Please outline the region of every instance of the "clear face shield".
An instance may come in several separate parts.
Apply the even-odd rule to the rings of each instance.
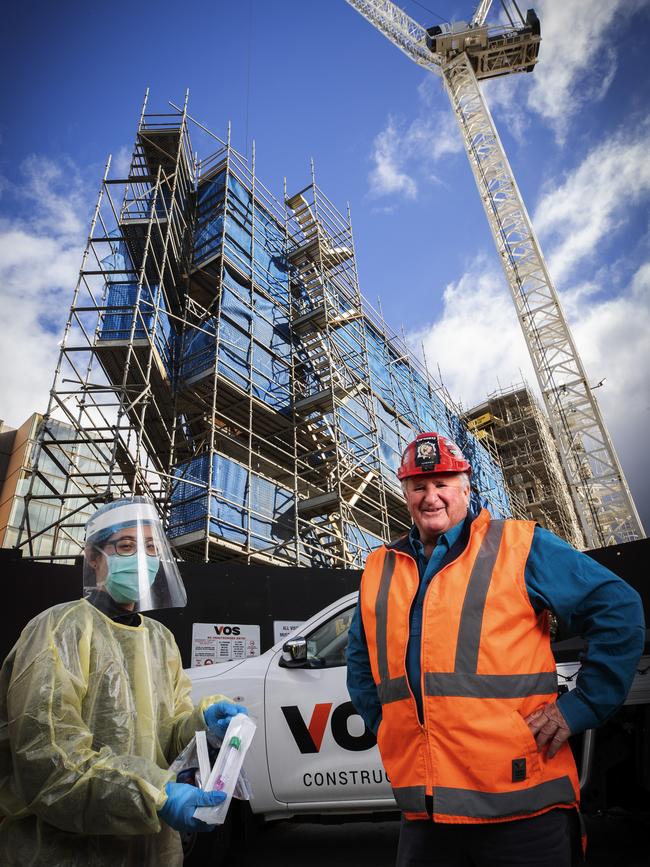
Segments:
[[[115,603],[128,611],[145,611],[171,607],[185,607],[187,598],[185,588],[153,502],[144,496],[110,502],[99,508],[87,523],[83,570],[84,595],[95,604],[99,598],[98,594],[107,593]]]

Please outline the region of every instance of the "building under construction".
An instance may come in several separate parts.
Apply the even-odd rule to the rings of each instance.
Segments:
[[[527,385],[521,384],[510,389],[495,392],[483,403],[469,410],[465,415],[468,426],[482,443],[491,441],[500,457],[507,486],[516,513],[522,517],[533,520],[555,533],[579,549],[585,548],[585,544],[578,517],[571,499],[555,441],[548,421]]]
[[[237,559],[301,565],[358,566],[372,547],[402,532],[410,524],[395,471],[403,448],[417,430],[436,430],[453,438],[472,462],[475,505],[486,504],[496,517],[511,513],[499,464],[467,429],[447,393],[360,295],[349,212],[343,216],[317,186],[313,172],[307,187],[277,200],[256,176],[254,151],[250,161],[188,116],[187,104],[164,115],[147,113],[145,101],[127,178],[113,178],[107,165],[65,331],[50,404],[42,426],[19,544],[34,556],[69,555],[70,541],[79,546],[88,505],[132,492],[150,494],[158,504],[178,554],[185,559]],[[47,526],[33,522],[34,509],[42,502],[56,503],[60,515]],[[64,471],[61,484],[49,484],[40,468],[54,458]],[[52,542],[48,552],[37,542],[46,536]]]
[[[75,556],[78,552],[83,534],[81,525],[74,533],[58,534],[58,524],[71,508],[75,509],[75,521],[82,525],[95,510],[95,506],[86,498],[85,506],[81,508],[78,499],[73,507],[67,499],[48,496],[55,491],[64,493],[73,467],[82,466],[85,474],[91,479],[95,472],[103,472],[102,465],[94,461],[92,452],[81,438],[76,438],[74,426],[52,418],[48,422],[50,441],[47,452],[41,452],[38,467],[39,477],[32,481],[33,464],[43,423],[43,416],[34,412],[17,430],[0,422],[0,548],[14,548],[19,538],[24,515],[24,495],[31,488],[33,498],[29,512],[30,526],[33,536],[32,549],[35,555],[47,555],[54,547],[59,555]]]

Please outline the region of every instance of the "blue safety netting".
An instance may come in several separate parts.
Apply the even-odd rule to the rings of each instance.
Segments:
[[[271,216],[267,211],[258,205],[254,211],[253,277],[254,282],[268,293],[273,298],[288,306],[289,299],[288,264],[284,231]]]
[[[350,398],[338,411],[338,425],[340,445],[343,453],[354,458],[354,464],[369,471],[377,463],[373,451],[372,427],[368,410],[357,398]]]
[[[251,471],[246,467],[218,453],[213,453],[211,462],[213,479],[209,480],[210,456],[205,454],[182,464],[174,470],[169,527],[169,535],[174,538],[200,531],[258,550],[276,546],[293,537],[295,531],[293,519],[293,492],[286,488]]]
[[[100,263],[106,275],[106,295],[101,316],[98,339],[104,342],[111,341],[120,342],[129,341],[132,335],[134,340],[152,340],[168,373],[172,374],[174,363],[174,348],[176,340],[162,295],[156,286],[140,285],[131,278],[132,268],[129,257],[122,243],[116,243],[113,252]]]
[[[195,234],[194,262],[198,265],[223,250],[224,262],[219,314],[186,328],[179,359],[179,382],[180,388],[216,371],[243,390],[280,411],[288,412],[290,408],[291,341],[288,316],[289,286],[284,230],[252,196],[250,190],[231,172],[225,170],[199,185],[197,193],[197,230]]]
[[[395,473],[399,465],[404,445],[412,435],[412,429],[405,424],[379,400],[375,398],[375,409],[378,431],[380,462],[380,470],[383,478],[395,488],[398,484]]]
[[[181,349],[179,354],[178,379],[181,387],[188,385],[207,375],[213,369],[216,352],[216,339],[217,319],[210,318],[200,324],[187,328],[181,342]]]
[[[251,193],[238,178],[229,172],[227,176],[227,202],[226,209],[224,249],[225,253],[248,278],[252,277],[253,227],[253,201]]]
[[[332,334],[332,340],[335,348],[337,364],[342,371],[344,369],[358,379],[365,381],[366,376],[365,357],[363,342],[363,323],[357,320],[346,325],[338,327]]]
[[[196,221],[194,235],[193,261],[195,265],[200,266],[220,253],[223,244],[225,171],[225,170],[211,178],[202,182],[197,189],[196,210]]]
[[[250,290],[238,282],[227,269],[224,275],[220,318],[212,317],[194,327],[187,327],[181,347],[179,366],[179,382],[182,387],[216,371],[237,386],[280,411],[289,411],[291,392],[290,383],[291,347],[287,313],[259,292]]]
[[[273,298],[287,306],[289,302],[289,270],[284,229],[265,207],[253,198],[252,193],[236,175],[225,170],[200,183],[197,191],[196,220],[193,257],[194,265],[199,266],[223,251],[226,257],[247,279],[251,280]]]

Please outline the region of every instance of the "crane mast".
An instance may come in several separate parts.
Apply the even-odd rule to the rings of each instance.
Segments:
[[[480,3],[470,24],[459,23],[424,29],[388,0],[346,0],[354,8],[417,63],[441,75],[460,129],[465,148],[502,264],[561,457],[573,501],[588,548],[609,545],[644,537],[643,529],[619,461],[583,367],[526,208],[487,105],[477,79],[534,69],[539,49],[540,33],[538,18],[531,9],[517,26],[509,14],[509,25],[486,26],[484,22],[490,6],[488,0]],[[428,66],[422,62],[423,45],[432,58]]]

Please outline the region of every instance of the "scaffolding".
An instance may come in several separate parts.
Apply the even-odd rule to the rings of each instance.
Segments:
[[[395,471],[403,448],[417,430],[436,430],[456,440],[473,465],[474,506],[487,506],[496,517],[511,514],[499,461],[467,429],[449,395],[360,294],[350,214],[341,214],[317,185],[313,165],[308,186],[278,201],[255,174],[255,149],[249,163],[226,139],[219,138],[188,114],[187,100],[166,114],[148,113],[145,98],[127,178],[112,178],[106,167],[62,344],[49,406],[40,431],[18,544],[44,557],[38,537],[78,539],[88,507],[128,493],[148,494],[156,501],[178,556],[203,561],[228,559],[296,565],[359,566],[373,547],[405,530],[410,523]],[[39,467],[64,445],[88,457],[69,469],[62,484],[46,488]],[[57,535],[30,520],[35,505],[48,499],[67,504]],[[193,149],[198,137],[205,145],[205,158]],[[53,542],[48,557],[64,556]]]
[[[570,496],[555,440],[548,421],[527,384],[522,382],[509,388],[496,391],[488,396],[487,401],[469,410],[465,416],[468,426],[480,440],[492,441],[500,456],[506,482],[516,514],[521,517],[534,520],[561,537],[578,549],[584,549],[585,543],[579,520]]]

